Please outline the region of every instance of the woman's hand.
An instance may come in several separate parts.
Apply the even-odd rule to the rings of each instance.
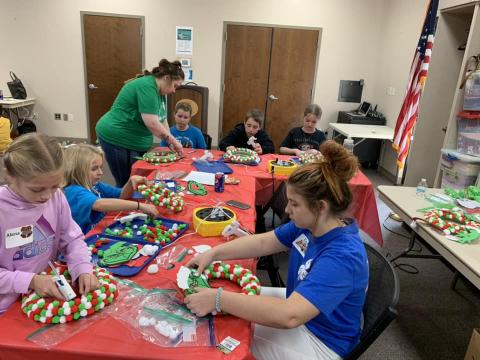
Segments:
[[[35,291],[39,296],[44,297],[53,297],[62,300],[66,300],[62,294],[59,290],[54,280],[54,276],[50,275],[34,275],[31,281],[29,288]]]
[[[211,249],[203,253],[197,255],[192,258],[185,266],[191,268],[197,268],[197,273],[199,274],[203,273],[204,269],[214,261],[214,254],[213,249]]]
[[[146,184],[147,180],[147,178],[143,176],[135,175],[134,175],[130,177],[130,181],[134,190],[137,190],[139,184]]]
[[[216,310],[215,303],[216,294],[218,290],[210,288],[195,288],[196,293],[190,295],[185,298],[184,302],[191,312],[200,317],[206,316]]]
[[[159,215],[159,213],[157,208],[154,204],[139,203],[139,210],[140,210],[145,213],[151,217],[158,217]]]
[[[169,145],[173,150],[181,155],[183,154],[183,147],[179,141],[174,137],[171,135],[169,135],[167,139],[167,141]]]
[[[98,289],[100,286],[100,284],[96,276],[90,273],[85,273],[80,275],[78,279],[79,285],[79,290],[80,294],[84,294],[85,295],[94,290]]]

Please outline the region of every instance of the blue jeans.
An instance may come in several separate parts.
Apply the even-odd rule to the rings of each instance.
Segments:
[[[112,174],[116,182],[116,187],[122,188],[128,181],[130,177],[131,169],[133,163],[137,160],[136,157],[142,157],[145,152],[140,152],[120,147],[109,143],[98,137],[99,142],[103,151],[104,151],[106,160],[110,168]]]

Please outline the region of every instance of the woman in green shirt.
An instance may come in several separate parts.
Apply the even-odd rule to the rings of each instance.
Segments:
[[[141,156],[151,148],[153,143],[153,135],[165,140],[177,152],[182,152],[182,145],[171,135],[167,121],[166,102],[166,95],[173,93],[184,79],[184,74],[179,61],[170,62],[163,58],[157,66],[150,71],[145,70],[143,75],[133,80],[129,81],[123,86],[109,111],[101,117],[96,126],[96,133],[115,181],[117,187],[123,187],[130,177],[131,167],[137,157]]]

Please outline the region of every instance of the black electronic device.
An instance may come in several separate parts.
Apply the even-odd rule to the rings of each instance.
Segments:
[[[245,210],[250,208],[250,206],[248,204],[242,203],[238,201],[234,200],[230,200],[226,202],[227,205],[238,208],[242,210]]]

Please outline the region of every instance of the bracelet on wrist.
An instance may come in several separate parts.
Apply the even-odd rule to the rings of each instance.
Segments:
[[[223,289],[224,288],[220,287],[217,290],[217,292],[215,298],[215,310],[217,313],[221,313],[221,296]]]

